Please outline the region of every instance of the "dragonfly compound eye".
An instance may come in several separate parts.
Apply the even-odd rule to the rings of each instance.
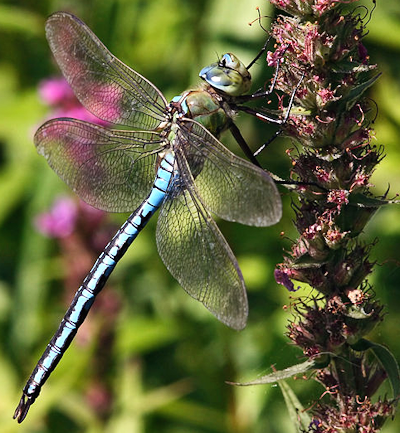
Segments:
[[[243,63],[234,55],[230,53],[226,53],[221,58],[219,62],[211,64],[201,70],[199,76],[214,88],[230,96],[238,96],[246,93],[251,88],[251,75]]]

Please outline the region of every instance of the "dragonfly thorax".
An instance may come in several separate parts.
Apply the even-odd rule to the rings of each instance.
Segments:
[[[185,117],[193,119],[200,123],[214,135],[217,137],[229,127],[236,113],[218,92],[216,92],[210,85],[206,85],[194,90],[189,90],[180,95],[173,98],[170,105],[173,109],[177,110]]]

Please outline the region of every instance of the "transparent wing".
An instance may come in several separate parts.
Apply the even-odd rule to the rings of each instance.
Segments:
[[[128,131],[110,130],[97,125],[73,119],[55,119],[47,122],[39,128],[35,135],[34,140],[38,152],[46,158],[50,166],[84,201],[97,208],[113,212],[129,212],[135,209],[148,194],[154,181],[155,171],[156,153],[161,149],[163,144],[158,134],[154,132],[140,131]]]
[[[275,184],[271,178],[265,171],[238,157],[227,149],[211,134],[201,124],[189,119],[181,119],[177,142],[182,150],[193,174],[197,190],[203,202],[209,210],[224,219],[254,226],[267,226],[275,224],[280,220],[282,213],[282,205],[280,196]]]
[[[167,268],[185,290],[194,298],[199,301],[222,322],[238,331],[246,326],[248,307],[246,292],[242,275],[236,259],[226,241],[208,212],[197,197],[193,184],[191,192],[182,185],[188,185],[188,179],[180,186],[182,178],[177,180],[161,209],[158,221],[156,238],[159,254]]]
[[[99,39],[95,35],[84,23],[74,16],[65,12],[57,12],[49,17],[46,23],[46,34],[50,47],[63,74],[73,89],[76,96],[85,107],[96,116],[108,122],[148,130],[154,130],[165,118],[164,112],[167,102],[161,92],[148,80],[124,64],[109,52]]]

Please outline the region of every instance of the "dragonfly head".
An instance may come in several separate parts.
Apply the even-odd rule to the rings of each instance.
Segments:
[[[230,53],[225,53],[218,62],[212,64],[206,67],[201,70],[199,76],[215,89],[224,93],[230,96],[238,96],[246,93],[251,88],[251,75],[243,63],[234,55]]]

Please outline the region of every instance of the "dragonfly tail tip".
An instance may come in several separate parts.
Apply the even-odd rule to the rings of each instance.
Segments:
[[[13,419],[17,419],[17,423],[22,423],[26,416],[28,412],[31,405],[31,404],[35,401],[23,394],[17,407],[14,414]]]

